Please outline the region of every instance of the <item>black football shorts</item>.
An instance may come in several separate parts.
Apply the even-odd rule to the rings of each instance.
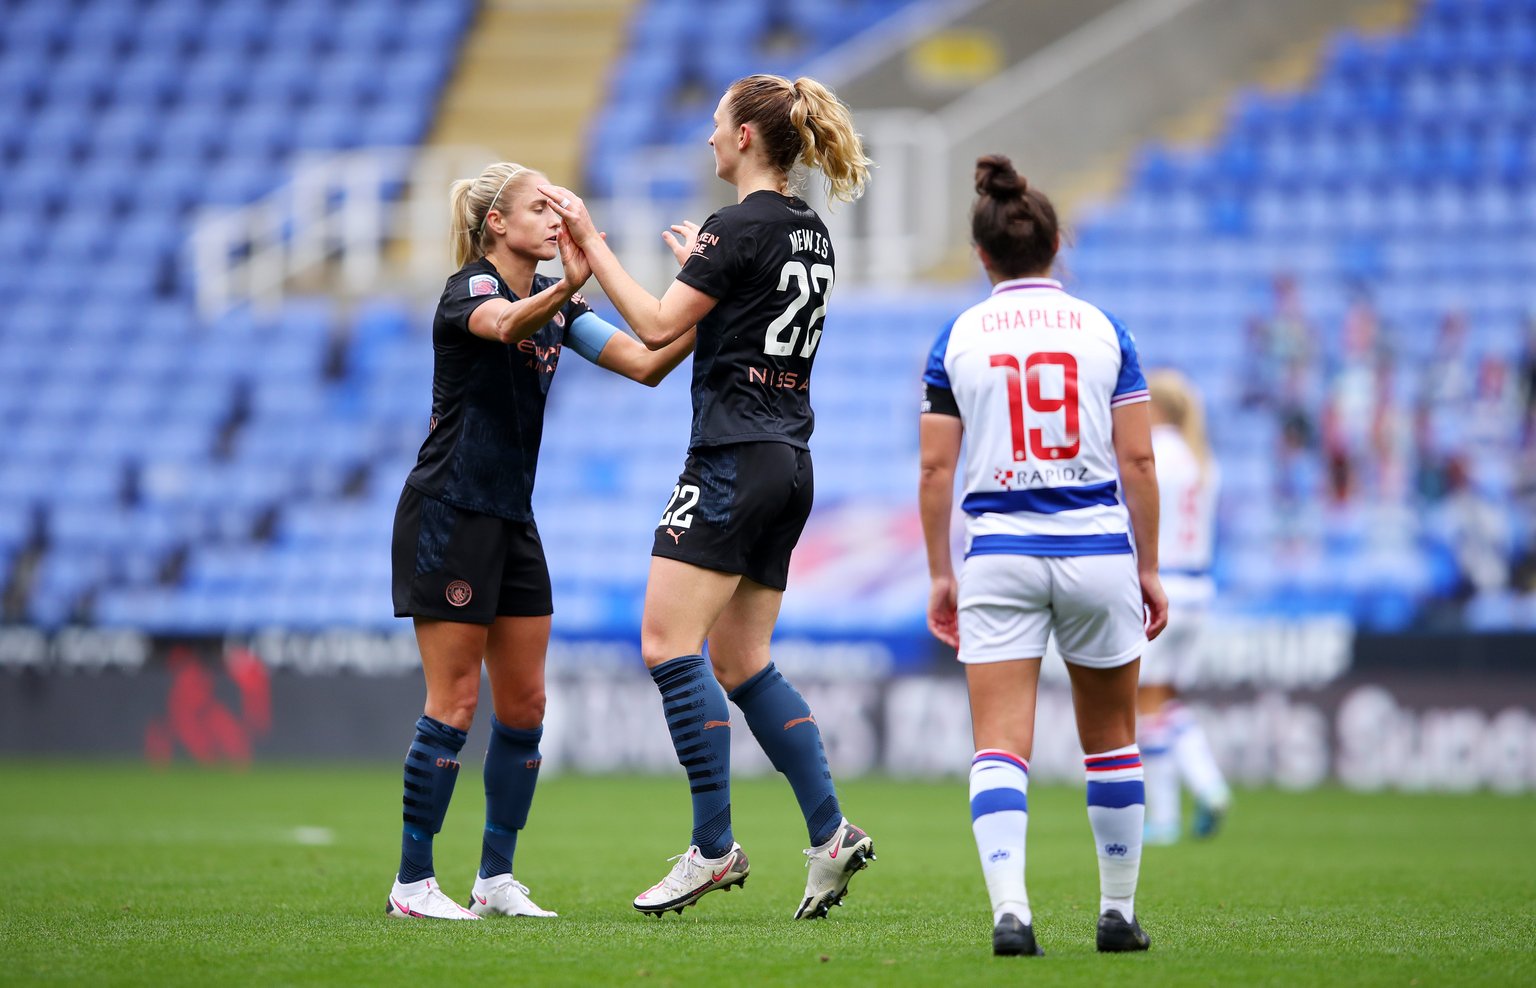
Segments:
[[[552,614],[551,583],[539,534],[533,521],[514,521],[456,508],[406,485],[397,507],[392,541],[393,598],[396,617],[420,617],[489,625],[498,616],[543,616]]]
[[[655,533],[652,555],[687,562],[707,569],[738,574],[775,589],[785,589],[792,554],[811,511],[814,489],[811,453],[785,443],[768,441],[699,448],[691,452]]]

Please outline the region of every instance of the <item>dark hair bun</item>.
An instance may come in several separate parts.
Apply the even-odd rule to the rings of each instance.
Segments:
[[[1001,200],[1022,198],[1028,188],[1027,180],[1018,174],[1009,157],[999,154],[990,154],[977,159],[975,175],[975,188],[979,195]]]

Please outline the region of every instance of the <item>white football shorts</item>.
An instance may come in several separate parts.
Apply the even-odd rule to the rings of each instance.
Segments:
[[[1204,626],[1208,606],[1214,594],[1214,586],[1209,577],[1189,578],[1176,575],[1165,575],[1162,582],[1170,602],[1169,624],[1156,640],[1149,642],[1143,658],[1139,678],[1142,685],[1171,686],[1181,689],[1190,687],[1197,675],[1195,654]]]
[[[1068,663],[1095,668],[1115,668],[1137,659],[1146,647],[1143,606],[1134,555],[1127,554],[1054,557],[994,554],[971,556],[964,561],[959,578],[958,607],[961,663],[985,663],[1043,657],[1051,634],[1055,633],[1057,650]]]

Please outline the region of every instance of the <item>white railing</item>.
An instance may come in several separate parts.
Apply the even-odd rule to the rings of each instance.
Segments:
[[[947,106],[942,112],[945,129],[955,142],[968,137],[1009,118],[1048,93],[1064,85],[1158,27],[1205,0],[1127,0],[1085,22]]]
[[[448,188],[455,179],[476,175],[496,157],[484,148],[373,148],[302,158],[289,182],[249,205],[204,212],[196,221],[189,245],[199,312],[209,320],[239,303],[271,309],[295,290],[321,291],[348,299],[383,293],[428,297],[436,293],[450,267]],[[913,277],[940,255],[945,243],[945,202],[932,191],[945,187],[944,137],[934,118],[922,113],[863,114],[859,120],[878,167],[865,198],[853,205],[827,208],[819,182],[808,180],[806,193],[824,215],[839,252],[839,280],[845,283],[890,283]],[[728,190],[709,174],[709,151],[701,144],[652,150],[636,156],[621,176],[613,198],[588,203],[593,215],[629,271],[641,282],[660,292],[676,269],[658,234],[670,224],[686,217],[700,222]],[[651,193],[654,183],[681,175],[697,176],[698,193],[689,200],[658,199]]]
[[[839,284],[891,284],[915,277],[941,257],[946,246],[947,203],[935,191],[945,188],[947,180],[946,139],[938,119],[918,111],[882,111],[859,114],[857,121],[876,167],[864,197],[853,204],[829,205],[819,176],[802,177],[803,193],[825,220],[837,251]],[[660,246],[659,232],[683,217],[701,223],[714,206],[729,200],[729,191],[710,172],[711,156],[701,141],[690,145],[652,149],[634,155],[619,177],[613,199],[589,203],[593,215],[609,232],[627,268],[643,284],[663,287],[675,269],[671,255]],[[659,200],[650,193],[656,183],[681,176],[696,176],[698,192],[692,200]]]
[[[838,278],[841,283],[885,285],[899,284],[917,277],[943,257],[950,236],[948,203],[942,192],[948,185],[947,139],[938,118],[918,111],[884,111],[859,114],[857,118],[870,157],[877,163],[864,197],[852,205],[827,206],[822,182],[816,176],[805,183],[807,198],[820,210],[838,252]]]
[[[477,174],[495,156],[481,148],[374,148],[301,157],[291,180],[257,201],[238,207],[205,211],[195,222],[189,245],[199,312],[210,318],[241,302],[267,307],[278,304],[298,281],[324,277],[323,289],[346,296],[363,296],[405,275],[407,290],[425,281],[430,265],[440,282],[448,251],[447,189],[454,177]],[[387,263],[389,244],[398,238],[406,243],[404,273]]]
[[[430,297],[438,290],[449,266],[447,189],[454,179],[478,174],[496,155],[479,147],[417,149],[377,148],[301,158],[290,182],[253,204],[204,214],[197,223],[189,245],[200,311],[210,317],[239,302],[273,306],[297,286],[358,298],[381,290]],[[818,181],[805,182],[807,197],[820,209],[838,246],[840,283],[896,284],[920,275],[963,239],[962,197],[951,186],[957,169],[970,170],[957,156],[969,138],[1064,84],[1200,0],[1128,0],[1084,24],[935,115],[916,111],[859,112],[855,116],[877,168],[865,198],[854,204],[828,209]],[[660,245],[659,232],[680,218],[701,219],[727,196],[709,172],[710,153],[697,142],[636,153],[624,164],[612,199],[590,202],[590,209],[628,270],[642,283],[660,292],[674,271],[671,255]],[[659,180],[692,175],[698,191],[691,200],[658,200],[651,191]],[[954,0],[935,9],[949,20],[976,6],[975,0]],[[917,21],[878,40],[881,51],[907,40]]]

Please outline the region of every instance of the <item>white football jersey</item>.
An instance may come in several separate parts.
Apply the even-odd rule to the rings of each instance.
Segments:
[[[999,553],[1050,556],[1131,553],[1127,512],[1119,496],[1118,466],[1112,440],[1112,408],[1149,399],[1132,337],[1119,322],[1049,279],[1017,279],[998,283],[989,298],[959,315],[935,342],[924,375],[924,411],[960,415],[966,434],[963,511],[967,514],[968,555]]]
[[[1210,596],[1214,589],[1209,576],[1213,558],[1216,510],[1220,479],[1216,463],[1208,463],[1202,473],[1201,464],[1176,427],[1164,424],[1153,427],[1152,437],[1160,495],[1159,568],[1170,597],[1198,599]]]

